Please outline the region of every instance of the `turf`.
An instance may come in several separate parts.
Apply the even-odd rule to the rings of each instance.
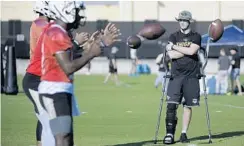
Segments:
[[[75,142],[76,146],[106,146],[110,145],[119,146],[131,146],[154,145],[152,141],[154,137],[160,99],[160,90],[153,87],[155,76],[151,75],[150,76],[130,77],[121,75],[120,79],[131,86],[120,85],[122,86],[116,86],[111,82],[105,85],[103,83],[104,76],[76,76],[75,87],[75,92],[78,99],[80,110],[85,113],[79,117],[75,117]],[[35,132],[36,118],[33,111],[33,107],[22,91],[21,83],[22,77],[18,76],[20,92],[17,96],[11,96],[1,95],[1,115],[2,113],[1,138],[2,146],[26,146],[35,145]],[[211,128],[213,136],[213,142],[212,146],[244,146],[244,96],[209,96],[209,105],[211,120]],[[188,133],[188,137],[191,138],[191,144],[186,144],[175,143],[176,146],[185,146],[208,145],[208,134],[205,113],[205,106],[203,96],[201,99],[201,106],[194,110],[191,126]],[[164,104],[160,129],[158,145],[162,145],[162,138],[165,133],[164,123],[165,111],[165,104]],[[181,122],[182,108],[180,107],[178,111],[179,123],[177,129],[176,139],[178,139],[181,129]]]

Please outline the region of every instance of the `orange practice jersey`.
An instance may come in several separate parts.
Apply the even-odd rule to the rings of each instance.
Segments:
[[[38,42],[41,43],[42,39],[41,35],[46,26],[47,26],[48,22],[46,19],[42,18],[37,18],[32,24],[30,30],[30,63],[27,69],[27,72],[38,76],[41,76],[41,47],[38,47]]]
[[[60,26],[56,24],[52,24],[44,34],[44,36],[42,46],[42,71],[42,75],[41,80],[47,81],[60,82],[72,82],[72,80],[65,74],[63,70],[58,63],[55,57],[55,53],[62,51],[64,51],[71,48],[72,46],[71,38],[68,35],[67,31],[65,30]]]

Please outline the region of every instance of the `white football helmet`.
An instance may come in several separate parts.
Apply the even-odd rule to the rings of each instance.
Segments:
[[[40,0],[36,1],[35,5],[33,9],[34,12],[43,14],[43,15],[47,16],[49,13],[49,5],[48,7],[49,2],[47,1],[38,1]]]
[[[83,2],[79,1],[50,1],[49,4],[49,8],[51,12],[52,12],[55,17],[54,19],[59,19],[66,23],[73,23],[75,21],[77,13],[76,9],[82,10],[80,9],[85,8]],[[83,15],[85,14],[80,14],[79,12],[79,15]]]
[[[79,23],[80,26],[84,26],[86,24],[86,20],[87,18],[85,12],[86,8],[84,2],[82,1],[75,1],[76,5],[77,10],[78,8],[78,19],[80,20]]]

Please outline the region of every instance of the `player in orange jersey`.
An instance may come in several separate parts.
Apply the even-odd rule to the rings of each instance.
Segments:
[[[73,137],[73,126],[72,107],[73,85],[73,73],[77,71],[84,66],[91,60],[95,57],[101,54],[101,45],[105,46],[109,46],[116,41],[118,41],[119,31],[113,24],[109,23],[103,32],[101,33],[97,31],[93,33],[87,42],[82,46],[84,50],[81,57],[73,59],[72,47],[74,46],[68,34],[68,30],[75,28],[75,26],[80,20],[76,18],[80,18],[82,11],[78,9],[76,9],[76,5],[83,4],[78,1],[51,1],[49,4],[50,10],[55,16],[55,24],[52,24],[44,34],[44,38],[42,44],[42,51],[43,55],[42,64],[42,73],[41,82],[38,88],[38,92],[40,93],[40,99],[43,107],[45,108],[49,115],[51,129],[56,141],[56,146],[74,146]]]

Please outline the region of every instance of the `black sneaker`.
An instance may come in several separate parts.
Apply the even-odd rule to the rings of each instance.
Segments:
[[[178,140],[182,143],[189,143],[190,141],[187,137],[186,133],[181,133],[180,140]]]
[[[174,144],[175,143],[174,138],[172,135],[166,135],[163,140],[163,143],[166,144],[171,145],[169,144]]]

